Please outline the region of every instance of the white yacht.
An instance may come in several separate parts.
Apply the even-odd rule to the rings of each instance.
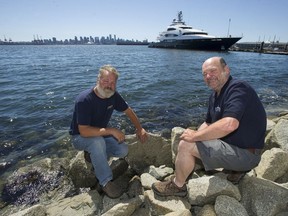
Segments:
[[[153,42],[149,44],[149,48],[170,48],[183,49],[204,50],[208,50],[223,51],[227,50],[234,44],[242,38],[240,37],[218,37],[210,35],[206,32],[202,30],[192,28],[191,26],[185,24],[183,18],[182,11],[179,11],[177,19],[173,20],[171,25],[169,25],[166,31],[161,32],[157,38],[158,42]]]

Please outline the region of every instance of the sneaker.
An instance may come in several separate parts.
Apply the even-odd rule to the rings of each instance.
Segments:
[[[185,183],[182,187],[178,187],[174,182],[174,177],[172,180],[172,177],[169,181],[161,182],[157,182],[152,184],[152,189],[154,192],[156,194],[160,196],[174,196],[185,197],[187,194],[187,188]]]
[[[86,162],[91,163],[90,153],[86,151],[84,151],[84,158]]]
[[[107,196],[113,199],[120,197],[123,193],[122,189],[113,182],[111,181],[109,181],[102,189]]]

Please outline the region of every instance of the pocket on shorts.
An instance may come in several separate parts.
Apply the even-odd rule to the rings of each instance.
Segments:
[[[234,149],[231,147],[232,146],[226,143],[221,140],[219,140],[219,144],[217,145],[217,149],[214,149],[216,154],[219,155],[230,156],[234,156],[232,157],[238,156]]]

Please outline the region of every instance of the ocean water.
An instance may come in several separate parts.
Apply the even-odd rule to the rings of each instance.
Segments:
[[[205,85],[201,73],[201,65],[205,59],[217,55],[225,58],[231,69],[231,73],[233,77],[246,80],[255,88],[263,103],[268,115],[275,115],[280,112],[288,109],[288,56],[235,52],[212,52],[162,49],[152,49],[145,46],[79,46],[0,46],[0,175],[10,172],[24,164],[40,158],[55,156],[61,156],[61,149],[66,148],[69,143],[68,129],[70,124],[75,98],[79,92],[95,85],[99,67],[105,64],[111,64],[119,70],[120,74],[117,88],[137,114],[146,130],[153,133],[158,133],[169,137],[172,128],[176,126],[186,127],[200,124],[205,117],[207,100],[211,90]],[[120,113],[115,112],[111,121],[111,125],[125,130],[127,135],[134,133],[134,129],[130,124],[128,119]]]

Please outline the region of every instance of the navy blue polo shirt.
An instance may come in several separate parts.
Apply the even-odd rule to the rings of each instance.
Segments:
[[[103,128],[107,127],[109,121],[114,110],[124,112],[128,107],[128,105],[122,97],[116,90],[115,94],[112,97],[105,99],[99,97],[94,93],[93,88],[84,91],[80,93],[76,99],[73,115],[73,118],[70,127],[69,133],[72,135],[80,134],[78,129],[78,125],[87,125],[95,127]]]
[[[267,119],[265,110],[257,94],[253,88],[246,82],[234,79],[230,76],[228,80],[225,84],[221,90],[219,97],[216,92],[212,93],[209,99],[209,105],[206,120],[207,123],[213,123],[222,118],[227,117],[231,117],[236,118],[239,122],[239,127],[234,131],[221,139],[229,144],[237,146],[241,148],[252,148],[261,149],[264,147],[264,143],[266,128],[266,123]]]

